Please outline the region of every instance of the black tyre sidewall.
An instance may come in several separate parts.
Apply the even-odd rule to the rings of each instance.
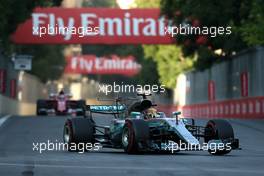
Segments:
[[[68,151],[72,151],[70,146],[77,145],[81,143],[87,144],[88,143],[94,144],[94,137],[93,137],[95,129],[94,130],[94,125],[90,119],[78,118],[72,118],[74,119],[69,119],[65,122],[63,134],[63,136],[65,132],[65,128],[68,128],[69,130],[69,138],[68,147]],[[64,140],[64,135],[63,138]]]
[[[135,137],[135,133],[131,122],[126,122],[124,129],[124,131],[127,130],[128,132],[128,145],[125,147],[124,148],[125,152],[130,154],[137,153],[138,151],[138,149]]]
[[[233,129],[230,123],[225,120],[219,119],[215,119],[217,120],[211,120],[207,122],[206,128],[212,130],[213,134],[211,137],[205,138],[205,142],[207,143],[211,140],[221,140],[230,138],[234,138],[234,134]],[[227,154],[231,152],[232,151],[227,149],[221,150],[213,151],[209,149],[208,152],[213,155],[223,155]]]
[[[67,120],[65,123],[63,133],[63,140],[65,144],[66,142],[68,146],[67,150],[68,148],[68,151],[72,151],[73,152],[78,150],[71,150],[71,147],[74,142],[73,138],[73,134],[72,123],[70,120]],[[64,137],[66,129],[67,127],[69,131],[69,139],[68,143],[65,141]]]

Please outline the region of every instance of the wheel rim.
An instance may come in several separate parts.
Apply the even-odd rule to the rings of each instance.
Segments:
[[[66,125],[64,129],[64,141],[65,143],[69,143],[70,139],[70,130],[68,125]]]
[[[124,147],[127,147],[128,145],[129,135],[128,130],[129,129],[125,128],[122,135],[122,143]]]

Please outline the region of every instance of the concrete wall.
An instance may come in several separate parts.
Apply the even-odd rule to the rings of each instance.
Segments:
[[[35,114],[36,110],[35,104],[37,99],[42,98],[47,96],[47,93],[46,86],[36,77],[27,73],[14,70],[14,66],[11,60],[12,59],[7,56],[3,55],[3,53],[0,47],[0,69],[5,71],[6,72],[5,81],[6,83],[4,87],[5,87],[5,92],[0,92],[0,114],[9,114],[30,115]],[[11,80],[16,80],[16,96],[11,98]]]
[[[231,100],[235,99],[239,99],[249,97],[256,97],[263,96],[264,94],[264,47],[257,47],[255,48],[249,49],[238,54],[228,61],[217,64],[206,70],[201,72],[197,71],[190,72],[183,74],[178,78],[177,82],[177,86],[175,89],[174,102],[175,104],[184,105],[205,103],[209,102],[208,91],[208,83],[210,80],[215,82],[215,101]],[[241,74],[246,72],[248,76],[248,96],[245,97],[241,95],[242,88],[241,85]],[[186,85],[183,89],[178,85]],[[185,100],[184,104],[181,104],[183,98]]]
[[[7,95],[0,94],[0,114],[11,114],[28,115],[32,115],[36,113],[36,103],[37,99],[44,98],[47,94],[47,92],[44,84],[39,81],[35,76],[25,73],[23,73],[22,78],[19,78],[19,73],[17,76],[17,94],[16,98],[11,98]],[[7,89],[9,89],[8,87],[7,85]]]
[[[0,96],[0,114],[12,114],[27,115],[31,115],[35,114],[36,110],[36,106],[35,103],[31,103],[19,102],[18,100],[12,99],[8,97],[1,95]]]
[[[18,97],[17,97],[20,101],[30,103],[35,103],[37,99],[45,98],[49,97],[48,96],[47,86],[40,81],[36,76],[26,73],[22,73],[21,75],[21,79],[20,81],[18,77]],[[19,95],[20,94],[22,95]],[[20,96],[22,97],[19,97]]]

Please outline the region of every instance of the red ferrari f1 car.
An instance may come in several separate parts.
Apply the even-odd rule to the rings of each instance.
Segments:
[[[71,100],[72,96],[73,95],[67,94],[66,95],[62,89],[57,95],[55,94],[50,94],[49,98],[50,99],[46,100],[41,99],[37,100],[37,104],[36,113],[38,115],[47,115],[51,114],[52,115],[74,115],[79,116],[83,115],[85,104],[86,106],[85,100]]]

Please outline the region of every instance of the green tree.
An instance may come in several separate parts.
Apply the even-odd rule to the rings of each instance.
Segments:
[[[19,0],[10,0],[6,1],[2,0],[4,1],[0,1],[0,12],[1,10],[0,17],[0,22],[1,20],[0,27],[0,38],[2,46],[3,47],[7,50],[10,46],[10,42],[9,38],[11,34],[15,31],[18,25],[23,22],[28,18],[29,18],[31,13],[34,8],[39,6],[42,7],[52,6],[56,6],[60,5],[61,1],[62,0],[26,0],[22,2]]]
[[[148,62],[154,61],[155,63],[156,69],[158,73],[160,83],[165,85],[168,88],[174,88],[176,84],[176,79],[179,74],[185,71],[191,70],[195,61],[195,60],[190,57],[184,57],[183,54],[182,49],[181,47],[174,44],[170,45],[143,45],[145,60]],[[159,8],[160,6],[160,0],[152,0],[148,1],[136,0],[136,3],[137,7],[142,8]]]
[[[113,0],[87,0],[83,2],[83,6],[86,7],[117,7],[117,5],[115,1]]]
[[[223,35],[215,37],[195,35],[177,35],[176,38],[178,44],[182,46],[183,51],[185,55],[190,56],[197,53],[198,59],[194,67],[200,69],[206,68],[215,62],[229,59],[232,54],[242,50],[251,45],[263,44],[264,38],[263,39],[264,15],[264,5],[262,0],[224,0],[220,1],[204,0],[162,0],[161,5],[162,13],[172,20],[174,25],[176,26],[180,24],[188,24],[193,27],[197,26],[204,27],[202,26],[213,27],[232,27],[230,35]],[[222,50],[221,55],[217,55],[213,52],[218,49]]]
[[[56,80],[60,78],[64,70],[65,63],[65,59],[62,51],[63,51],[64,46],[60,45],[18,45],[20,46],[16,46],[17,51],[21,51],[16,54],[25,54],[23,53],[29,54],[33,56],[32,61],[32,69],[29,73],[33,74],[37,76],[44,82],[48,81],[49,80]]]
[[[61,0],[27,0],[22,2],[19,0],[11,0],[7,1],[0,1],[0,11],[1,9],[0,18],[1,21],[0,26],[0,32],[1,46],[4,50],[6,55],[11,55],[12,53],[21,54],[29,54],[33,56],[33,67],[31,73],[39,77],[42,81],[46,81],[49,79],[58,79],[61,75],[63,71],[63,67],[65,63],[64,58],[62,54],[62,50],[63,46],[41,45],[19,45],[13,44],[10,40],[10,36],[16,29],[19,24],[24,22],[26,19],[30,18],[30,15],[35,7],[46,7],[57,6],[61,4]]]
[[[251,46],[258,45],[263,45],[264,43],[264,8],[263,1],[259,0],[253,0],[251,6],[252,4],[252,7],[249,12],[249,16],[247,20],[243,22],[240,28],[238,29],[241,31],[243,39],[247,44]]]
[[[150,46],[144,46],[145,57],[149,59],[153,59],[156,63],[160,82],[166,86],[168,88],[174,88],[176,84],[176,79],[179,74],[183,72],[191,70],[193,66],[195,59],[194,59],[190,57],[183,57],[183,54],[181,48],[177,46],[173,45],[159,45],[155,46],[154,45]]]
[[[142,8],[160,8],[160,0],[135,0],[135,3],[137,7]]]

